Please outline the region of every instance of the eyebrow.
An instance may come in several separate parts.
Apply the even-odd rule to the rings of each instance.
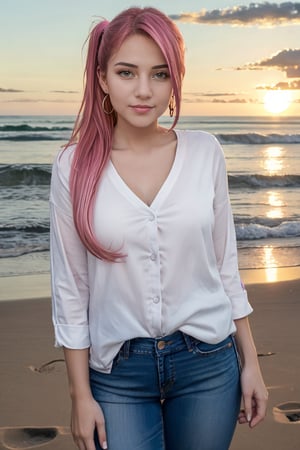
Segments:
[[[138,66],[130,63],[122,62],[123,61],[115,63],[115,66],[124,66],[132,68],[138,68]],[[168,69],[168,65],[166,64],[162,64],[160,65],[156,65],[151,68],[155,70],[157,69],[161,69],[166,68]]]

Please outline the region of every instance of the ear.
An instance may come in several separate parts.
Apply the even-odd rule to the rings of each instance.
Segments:
[[[106,80],[106,75],[103,71],[102,72],[98,66],[97,73],[97,75],[100,86],[106,95],[107,93],[108,95],[108,88]]]

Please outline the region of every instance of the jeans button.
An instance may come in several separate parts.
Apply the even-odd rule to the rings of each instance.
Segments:
[[[165,341],[159,341],[157,344],[157,348],[160,350],[163,350],[164,349],[166,345]]]

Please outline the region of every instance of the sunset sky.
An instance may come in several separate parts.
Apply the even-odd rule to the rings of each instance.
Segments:
[[[182,115],[269,115],[264,106],[264,97],[268,91],[283,90],[289,95],[283,115],[300,115],[300,2],[284,2],[277,1],[252,3],[240,0],[149,0],[145,2],[128,0],[50,0],[9,0],[2,7],[0,22],[0,53],[1,59],[0,82],[0,114],[20,115],[37,114],[77,114],[82,90],[82,78],[84,63],[82,46],[93,23],[103,17],[109,20],[122,10],[133,5],[157,7],[175,20],[183,34],[186,44],[186,77],[184,82]]]

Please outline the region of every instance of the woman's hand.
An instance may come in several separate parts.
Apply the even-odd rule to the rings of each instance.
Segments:
[[[94,399],[90,388],[89,377],[89,348],[81,349],[71,349],[64,347],[64,352],[68,376],[71,400],[72,400],[71,429],[74,440],[79,450],[96,450],[94,439],[95,430],[98,434],[99,440],[102,449],[107,449],[107,442],[106,437],[104,415],[99,405]]]
[[[238,419],[240,424],[249,423],[250,428],[254,427],[263,420],[266,414],[268,394],[258,364],[251,367],[244,367],[242,371],[241,378],[242,398],[244,409],[240,413]]]
[[[93,397],[85,397],[82,399],[73,399],[72,403],[71,424],[71,429],[74,441],[79,450],[96,450],[94,439],[94,432],[97,431],[100,444],[103,449],[107,449],[107,445],[105,427],[105,423],[103,413],[100,407]]]
[[[236,341],[243,369],[242,368],[241,379],[242,398],[244,409],[240,412],[238,420],[242,424],[247,422],[252,429],[254,427],[263,420],[266,414],[268,393],[264,383],[260,368],[256,350],[251,331],[247,317],[235,320],[237,330],[236,335]]]

